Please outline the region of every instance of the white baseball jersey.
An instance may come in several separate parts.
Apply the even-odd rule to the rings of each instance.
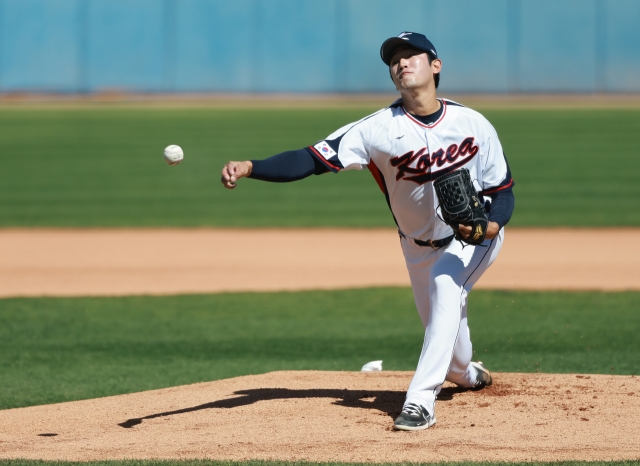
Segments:
[[[423,240],[444,238],[452,234],[452,229],[436,216],[437,200],[432,181],[442,174],[464,167],[468,169],[477,190],[485,195],[511,187],[513,183],[508,165],[495,129],[481,114],[450,100],[440,99],[442,110],[440,118],[431,124],[424,124],[407,112],[400,99],[392,105],[360,120],[343,127],[309,148],[330,170],[335,172],[345,169],[361,169],[368,167],[385,195],[400,231],[408,237]]]

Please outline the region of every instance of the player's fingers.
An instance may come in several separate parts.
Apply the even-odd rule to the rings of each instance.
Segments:
[[[468,238],[471,234],[472,230],[472,227],[465,225],[461,224],[458,229],[461,234],[464,238]]]
[[[236,183],[229,180],[225,180],[223,177],[221,180],[224,187],[228,189],[233,189],[237,186]]]
[[[248,175],[249,172],[244,163],[240,162],[230,161],[223,167],[221,180],[223,184],[226,188],[231,189],[235,188],[237,180]]]
[[[237,181],[237,179],[241,177],[241,175],[240,166],[238,162],[229,162],[228,167],[229,179],[233,182]]]
[[[229,163],[226,163],[222,170],[222,179],[226,181],[230,179],[231,175],[229,171]]]
[[[246,163],[242,162],[234,162],[232,168],[231,177],[231,181],[235,182],[241,178],[248,176],[249,172],[247,168]]]
[[[221,181],[225,188],[230,189],[235,188],[236,184],[235,182],[236,180],[232,173],[233,169],[232,163],[228,163],[223,167],[222,172]]]

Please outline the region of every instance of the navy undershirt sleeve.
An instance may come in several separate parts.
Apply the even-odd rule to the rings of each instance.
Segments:
[[[263,160],[251,160],[253,167],[249,178],[272,182],[290,182],[302,179],[312,175],[319,175],[328,172],[328,168],[324,165],[311,154],[307,148],[297,150],[284,152]]]
[[[498,224],[500,228],[504,227],[507,224],[511,217],[515,206],[515,198],[511,188],[497,192],[491,195],[487,195],[492,199],[489,210],[489,220]]]

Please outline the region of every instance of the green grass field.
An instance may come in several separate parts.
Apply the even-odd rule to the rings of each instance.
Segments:
[[[394,226],[383,197],[368,172],[328,174],[281,186],[247,179],[235,192],[226,191],[219,183],[220,168],[229,159],[263,158],[279,152],[312,144],[346,123],[361,118],[374,109],[299,110],[133,109],[60,109],[36,110],[0,109],[0,144],[4,151],[0,173],[0,226],[324,226],[365,227]],[[636,140],[640,130],[640,110],[494,110],[483,112],[498,130],[515,177],[517,205],[512,226],[640,226],[640,163]],[[161,159],[164,146],[175,143],[183,146],[187,157],[181,166],[169,167]]]
[[[284,293],[256,293],[155,297],[43,299],[0,299],[0,409],[104,396],[277,370],[336,370],[357,371],[367,361],[383,358],[385,370],[415,370],[422,342],[423,332],[409,288],[377,288],[373,289]],[[551,293],[478,291],[471,295],[469,316],[476,359],[484,361],[491,370],[529,372],[635,374],[640,366],[640,342],[636,334],[640,324],[640,293]]]

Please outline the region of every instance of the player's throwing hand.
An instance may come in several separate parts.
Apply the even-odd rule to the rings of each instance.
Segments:
[[[252,170],[252,161],[230,161],[223,167],[221,181],[224,186],[228,189],[234,189],[237,185],[237,180],[250,175]]]

